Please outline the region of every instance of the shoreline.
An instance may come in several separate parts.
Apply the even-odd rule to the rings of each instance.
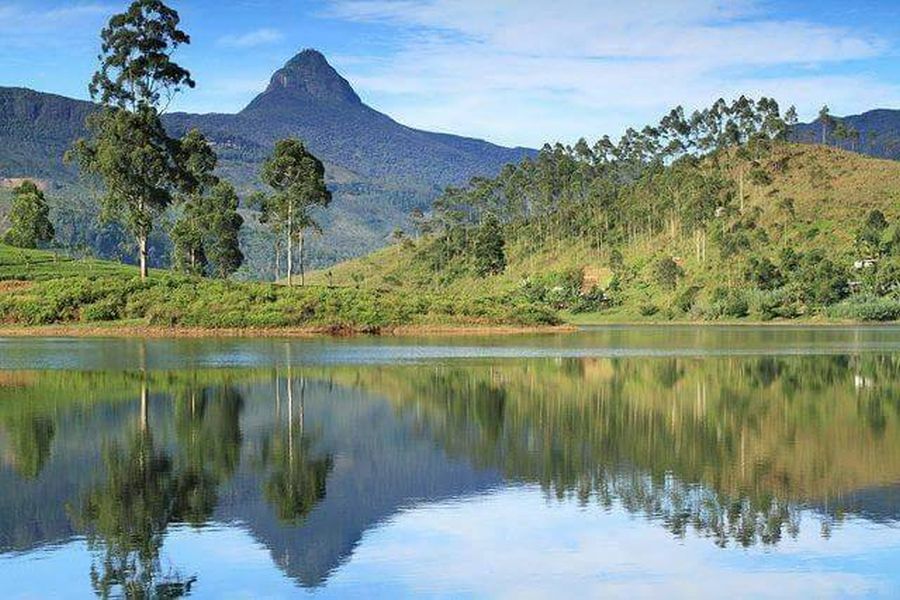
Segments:
[[[745,327],[790,328],[890,327],[900,326],[900,322],[829,321],[825,320],[789,321],[666,321],[610,320],[596,323],[565,323],[560,325],[532,326],[471,324],[467,325],[403,325],[378,328],[342,326],[318,326],[263,328],[221,328],[127,324],[65,324],[32,326],[0,325],[0,338],[58,337],[69,338],[148,338],[155,339],[246,338],[250,339],[281,338],[311,338],[392,337],[492,335],[507,336],[537,334],[568,334],[587,329],[610,327]]]
[[[364,328],[340,326],[323,326],[268,328],[214,328],[179,326],[173,327],[146,325],[62,325],[23,326],[0,326],[0,338],[55,337],[86,338],[178,338],[182,339],[217,338],[330,338],[365,337],[408,337],[432,335],[450,336],[479,335],[509,335],[571,333],[580,329],[574,325],[541,326],[487,325],[408,325],[379,328]]]

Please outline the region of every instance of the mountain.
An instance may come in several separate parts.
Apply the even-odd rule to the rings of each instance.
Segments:
[[[71,180],[74,174],[62,165],[62,156],[73,140],[84,134],[84,120],[95,108],[93,104],[56,95],[38,92],[23,88],[0,88],[0,178],[27,177],[65,181]]]
[[[860,114],[837,118],[860,133],[860,141],[839,140],[834,137],[833,130],[829,131],[826,138],[829,144],[860,152],[871,156],[896,160],[900,159],[900,110],[884,109],[876,109]],[[793,137],[795,141],[807,143],[821,143],[822,130],[820,121],[800,124],[794,128]]]
[[[196,126],[209,137],[220,155],[221,173],[246,193],[258,185],[258,168],[278,138],[299,137],[326,165],[327,176],[335,197],[332,207],[321,216],[325,235],[311,243],[310,254],[313,263],[321,265],[362,254],[384,244],[391,229],[405,225],[410,209],[427,207],[445,186],[463,183],[475,175],[494,176],[503,165],[534,155],[533,149],[500,147],[481,140],[419,130],[405,126],[365,104],[349,84],[317,50],[304,50],[274,73],[267,88],[238,114],[204,114],[173,113],[165,116],[166,127],[177,136]],[[91,103],[19,88],[0,88],[0,178],[33,177],[49,180],[54,194],[54,218],[72,219],[71,196],[78,193],[76,172],[62,164],[62,155],[71,142],[84,133],[84,118],[95,108]],[[120,256],[128,238],[90,225],[91,215],[81,215],[78,226],[59,228],[66,244],[91,246],[103,256]],[[271,275],[271,245],[250,218],[246,241],[251,274]],[[156,240],[156,263],[165,261],[165,240]],[[86,211],[90,213],[90,201],[80,200]],[[79,237],[64,237],[70,229]]]

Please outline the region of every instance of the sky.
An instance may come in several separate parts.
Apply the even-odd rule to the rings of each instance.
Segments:
[[[795,104],[803,118],[811,119],[826,102],[836,115],[853,114],[874,108],[900,108],[900,3],[896,0],[555,0],[171,0],[193,42],[176,53],[176,60],[191,71],[199,86],[179,97],[171,109],[195,112],[237,112],[265,87],[271,74],[299,50],[310,47],[321,50],[368,104],[407,125],[487,139],[496,143],[537,147],[546,142],[592,140],[652,122],[676,104],[690,110],[742,94],[775,97],[785,107]],[[0,86],[20,86],[87,99],[87,83],[97,64],[99,31],[110,15],[127,7],[127,0],[0,0]]]

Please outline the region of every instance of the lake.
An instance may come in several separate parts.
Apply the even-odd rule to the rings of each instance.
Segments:
[[[900,597],[900,327],[629,327],[588,328],[578,333],[481,337],[160,340],[0,338],[0,581],[3,598],[119,596],[137,597],[270,598],[301,596],[386,598],[415,597]]]

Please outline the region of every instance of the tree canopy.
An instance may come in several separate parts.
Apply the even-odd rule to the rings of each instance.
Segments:
[[[9,218],[11,226],[4,236],[4,241],[11,245],[23,248],[35,248],[52,240],[55,234],[54,228],[49,218],[49,208],[43,193],[32,181],[27,181],[15,188]]]

